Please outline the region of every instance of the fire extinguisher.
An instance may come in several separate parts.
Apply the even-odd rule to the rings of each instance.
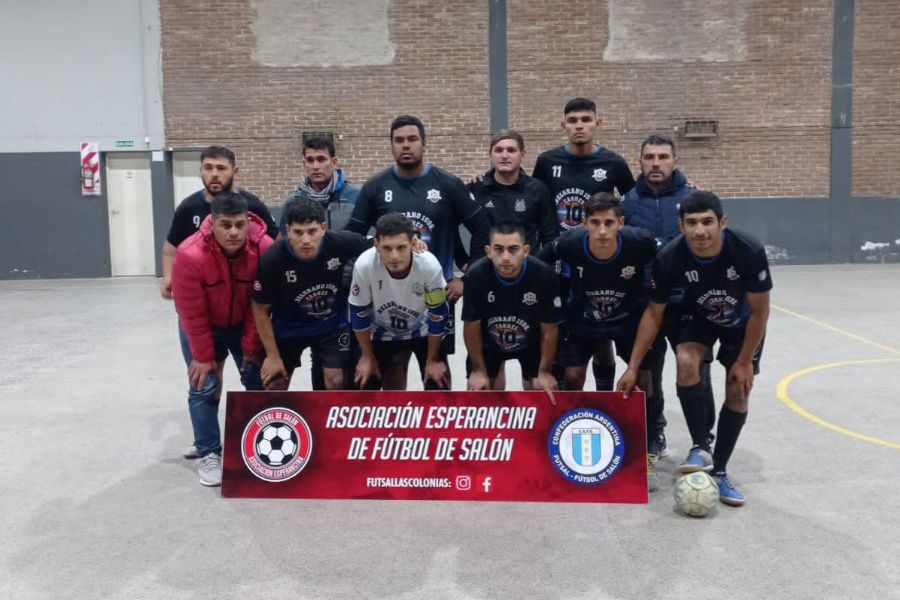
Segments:
[[[94,190],[94,175],[93,170],[89,164],[83,164],[82,171],[82,185],[85,190]]]

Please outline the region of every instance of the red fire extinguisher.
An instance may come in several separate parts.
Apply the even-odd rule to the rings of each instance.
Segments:
[[[94,190],[94,175],[93,170],[89,164],[83,164],[82,171],[83,189],[88,190]]]

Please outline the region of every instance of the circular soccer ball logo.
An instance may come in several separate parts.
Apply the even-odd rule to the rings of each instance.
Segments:
[[[548,450],[552,465],[564,477],[575,484],[588,486],[599,484],[609,479],[622,465],[625,450],[624,437],[618,426],[613,419],[601,411],[590,408],[579,408],[567,412],[558,419],[551,430],[548,442]]]
[[[266,481],[275,482],[285,481],[297,475],[308,463],[312,448],[312,437],[310,428],[304,419],[294,411],[284,408],[271,408],[263,411],[254,416],[247,425],[242,436],[242,454],[245,465],[257,477]]]

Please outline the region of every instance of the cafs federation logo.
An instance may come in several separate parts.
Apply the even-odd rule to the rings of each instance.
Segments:
[[[587,486],[600,484],[613,476],[623,463],[625,447],[622,433],[615,421],[603,412],[590,408],[577,408],[569,411],[562,415],[552,427],[548,441],[548,450],[553,467],[566,479],[579,485]]]
[[[241,449],[243,460],[249,471],[258,478],[271,482],[282,482],[292,478],[305,468],[311,455],[312,445],[312,433],[306,421],[297,413],[285,408],[278,407],[264,410],[253,417],[247,425],[242,436]]]

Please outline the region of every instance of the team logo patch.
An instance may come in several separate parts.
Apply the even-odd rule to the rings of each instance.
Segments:
[[[535,293],[531,292],[524,293],[522,302],[527,305],[533,305],[537,302],[537,298]]]
[[[244,463],[251,473],[262,480],[275,483],[286,481],[300,473],[308,464],[312,449],[312,433],[306,421],[297,413],[285,408],[278,407],[264,410],[253,417],[246,426],[242,438],[241,446]]]
[[[412,290],[415,295],[422,295],[425,293],[425,289],[424,284],[420,282],[415,282],[412,287]]]
[[[729,266],[726,272],[726,278],[731,281],[734,281],[740,278],[734,266]]]
[[[354,284],[351,289],[351,294],[355,296],[359,295],[361,290],[358,284]]]
[[[514,211],[519,212],[525,212],[526,210],[526,205],[524,199],[520,199],[522,198],[516,200],[514,207]]]
[[[255,280],[253,284],[253,289],[258,292],[262,290],[262,286],[259,280]]]
[[[427,200],[432,201],[430,202],[436,203],[442,199],[440,191],[436,189],[430,189],[427,193]]]
[[[338,343],[340,351],[348,350],[350,346],[350,334],[345,332],[340,335],[338,339]]]
[[[327,270],[332,271],[338,269],[341,265],[340,259],[336,257],[330,259],[326,262]]]
[[[561,299],[559,296],[555,296],[557,297],[554,297],[553,302],[554,307],[560,308],[561,306]]]
[[[586,486],[599,484],[612,477],[623,463],[625,448],[623,435],[617,423],[610,417],[597,409],[587,408],[579,408],[567,412],[558,419],[552,428],[548,440],[548,451],[552,465],[564,478],[576,484]]]
[[[759,281],[765,281],[767,277],[767,270],[763,270],[759,272],[758,277]]]
[[[492,200],[490,200],[483,206],[486,208],[495,208],[494,204],[493,204]]]
[[[635,266],[630,265],[623,268],[621,272],[621,277],[627,280],[629,280],[635,275],[636,271]]]
[[[596,168],[593,173],[592,178],[596,181],[601,182],[606,180],[607,176],[607,170],[600,168]]]

